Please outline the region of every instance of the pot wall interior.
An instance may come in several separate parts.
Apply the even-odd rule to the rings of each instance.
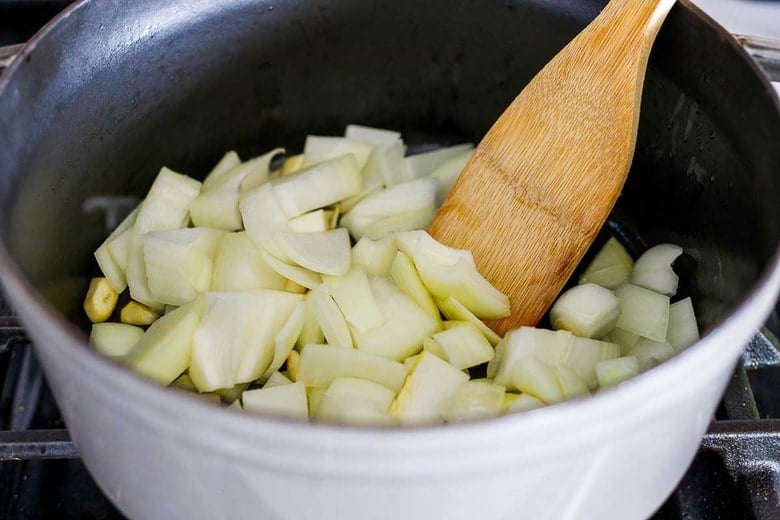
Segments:
[[[161,165],[201,178],[226,149],[237,149],[244,159],[279,145],[297,153],[307,133],[338,134],[351,122],[401,130],[413,149],[478,140],[532,76],[599,10],[599,1],[427,1],[401,6],[389,0],[357,1],[262,2],[165,0],[150,6],[87,2],[54,28],[19,65],[0,96],[0,138],[6,150],[0,160],[0,229],[15,261],[38,288],[75,321],[83,323],[79,305],[89,276],[98,274],[91,253],[106,234],[104,213],[86,210],[95,197],[143,196]],[[706,325],[716,323],[743,297],[769,262],[778,242],[780,153],[766,137],[780,135],[777,111],[762,82],[732,44],[688,8],[678,4],[671,14],[651,56],[635,163],[612,220],[635,248],[669,239],[685,246],[689,256],[678,265],[695,281],[682,291],[692,295]]]

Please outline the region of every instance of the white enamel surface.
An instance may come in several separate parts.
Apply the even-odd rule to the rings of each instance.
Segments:
[[[104,491],[132,519],[180,518],[203,519],[247,517],[289,519],[337,518],[342,519],[518,518],[553,519],[605,518],[622,520],[649,516],[677,484],[693,456],[740,353],[753,331],[762,323],[774,303],[780,281],[777,271],[760,292],[702,341],[669,362],[617,388],[588,399],[471,425],[401,430],[339,428],[283,422],[224,409],[151,384],[88,351],[77,339],[62,335],[55,322],[37,320],[32,300],[19,294],[19,286],[6,287],[24,321],[38,325],[30,329],[45,370],[84,461]]]

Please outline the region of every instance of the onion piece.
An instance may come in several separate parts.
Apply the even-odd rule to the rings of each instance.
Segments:
[[[347,323],[343,314],[327,289],[323,285],[313,290],[310,295],[310,302],[312,309],[313,315],[323,333],[328,344],[336,347],[349,348],[353,348],[353,340]]]
[[[682,247],[672,244],[660,244],[650,248],[636,260],[630,281],[636,285],[655,291],[668,296],[672,296],[676,293],[678,282],[678,277],[674,272],[672,264],[683,252]]]
[[[585,381],[578,376],[572,369],[564,365],[552,366],[552,371],[554,375],[563,396],[564,400],[567,400],[585,395],[589,395],[589,388]]]
[[[371,425],[393,425],[398,422],[391,418],[387,412],[395,396],[395,392],[375,382],[358,378],[344,377],[334,379],[325,391],[317,406],[314,418],[322,421],[346,424]]]
[[[484,381],[471,380],[463,384],[455,394],[443,413],[444,419],[449,423],[470,421],[495,417],[501,414],[503,408],[506,390],[503,386]]]
[[[279,175],[284,176],[298,171],[304,167],[304,155],[299,153],[298,155],[290,156],[285,159],[280,170]]]
[[[668,343],[655,341],[645,338],[641,338],[631,350],[630,355],[636,357],[639,363],[640,370],[645,371],[672,357],[676,350]]]
[[[331,226],[331,219],[333,212],[321,209],[298,216],[289,221],[290,228],[295,232],[322,232],[328,230],[336,226]]]
[[[366,331],[381,325],[385,320],[378,307],[370,286],[364,266],[356,265],[351,267],[347,274],[341,277],[326,277],[325,280],[329,287],[330,293],[341,311],[347,323],[360,331]]]
[[[423,351],[428,352],[434,355],[445,361],[449,361],[448,360],[446,352],[444,348],[438,341],[431,337],[426,337],[423,341]],[[412,355],[411,357],[406,360],[411,359]]]
[[[208,188],[217,182],[228,172],[242,163],[238,153],[232,150],[225,153],[222,157],[207,175],[203,181],[202,187],[204,189]]]
[[[299,337],[304,325],[305,317],[305,301],[299,301],[294,308],[288,319],[273,339],[274,347],[274,353],[272,361],[261,378],[265,380],[278,371],[285,362],[289,354],[293,349]]]
[[[279,231],[284,232],[292,231],[287,218],[284,214],[270,184],[264,184],[255,189],[244,194],[239,201],[239,208],[247,235],[256,246],[265,250],[282,261],[289,261],[274,239],[274,234]]]
[[[258,289],[273,289],[282,290],[286,288],[287,279],[275,271],[264,259],[262,252],[254,245],[245,232],[226,233],[214,260],[213,272],[211,282],[211,291],[253,290]]]
[[[419,179],[413,181],[395,185],[369,195],[349,210],[341,219],[340,225],[346,227],[352,236],[360,240],[369,230],[373,225],[372,238],[382,238],[380,231],[390,232],[413,229],[427,218],[429,222],[435,212],[435,199],[437,184],[436,179]]]
[[[617,297],[610,290],[591,283],[587,283],[573,287],[559,296],[550,311],[550,320],[553,328],[558,329],[568,330],[581,337],[594,338],[603,337],[614,327],[621,312]]]
[[[688,297],[670,305],[669,312],[669,321],[666,340],[677,351],[683,350],[699,340],[699,334],[697,322],[692,303],[691,298]]]
[[[359,168],[352,155],[348,154],[311,166],[292,174],[277,179],[272,183],[273,191],[286,218],[293,218],[307,212],[328,206],[361,192],[362,186],[362,179]]]
[[[388,276],[397,251],[394,235],[392,234],[378,240],[374,240],[367,237],[360,238],[352,249],[352,263],[365,266],[367,274],[375,276]]]
[[[372,145],[362,142],[356,141],[342,137],[322,136],[310,135],[306,137],[303,154],[304,158],[304,167],[308,167],[314,165],[349,154],[355,161],[359,169],[364,168],[373,149]]]
[[[324,336],[314,314],[311,297],[311,291],[305,295],[304,308],[305,306],[304,319],[304,323],[296,344],[296,349],[301,350],[306,344],[320,344],[324,342]]]
[[[564,365],[571,369],[583,380],[592,391],[598,389],[598,379],[596,375],[595,368],[599,362],[620,357],[622,354],[622,349],[620,345],[613,343],[591,339],[575,337],[573,346],[568,357],[563,361]]]
[[[553,370],[534,356],[526,356],[512,364],[508,377],[507,389],[520,391],[532,395],[547,404],[554,404],[565,399]]]
[[[604,388],[612,386],[638,375],[640,371],[639,361],[633,355],[619,358],[603,361],[596,365],[596,372],[600,388]]]
[[[263,388],[270,388],[276,386],[280,386],[294,383],[292,381],[279,371],[275,371],[269,376],[263,385]]]
[[[380,325],[367,330],[362,331],[351,325],[350,329],[357,349],[401,361],[421,350],[423,339],[438,330],[439,322],[433,319],[407,296],[386,279],[378,277],[369,277],[369,284],[380,313],[384,320]]]
[[[301,382],[284,385],[245,391],[242,395],[243,410],[251,412],[302,420],[308,420],[308,404],[305,386]]]
[[[624,284],[614,291],[620,303],[621,313],[616,323],[616,327],[653,340],[661,342],[665,341],[668,326],[669,308],[669,297],[648,289],[631,284]]]
[[[449,403],[459,390],[468,381],[469,376],[431,353],[423,352],[409,374],[389,410],[390,416],[397,418],[403,425],[434,423],[440,423],[444,421],[444,415],[448,410]]]
[[[535,397],[528,394],[511,394],[507,393],[507,397],[511,395],[515,396],[507,406],[505,404],[506,412],[509,413],[528,411],[544,407],[545,403]]]
[[[345,275],[349,269],[351,261],[351,246],[348,232],[344,229],[335,229],[335,230],[305,233],[287,232],[275,232],[274,238],[280,251],[293,262],[313,272],[337,276]]]
[[[89,338],[89,343],[93,345],[98,352],[109,357],[119,359],[127,355],[138,342],[144,334],[144,330],[140,327],[121,323],[94,323],[92,327]]]
[[[193,300],[200,294],[208,290],[211,283],[213,271],[213,262],[225,233],[221,230],[206,228],[183,228],[149,233],[142,237],[143,253],[149,293],[155,301],[172,305],[183,305]]]
[[[407,172],[410,179],[420,178],[428,175],[454,157],[468,151],[472,151],[474,147],[470,142],[458,145],[442,148],[428,152],[420,153],[408,156],[404,161]]]
[[[252,175],[258,185],[265,183],[268,179],[270,162],[277,155],[284,152],[284,148],[278,148],[261,156],[240,164],[228,171],[220,174],[219,178],[203,188],[198,195],[191,203],[189,208],[192,221],[197,227],[207,227],[232,231],[237,231],[243,228],[242,218],[239,209],[239,188],[248,176]]]
[[[437,208],[441,206],[467,163],[470,159],[473,153],[473,148],[462,152],[452,157],[428,174],[429,178],[434,178],[438,181],[438,185],[435,204]]]
[[[424,285],[411,259],[402,252],[398,251],[392,263],[389,274],[389,279],[403,292],[436,321],[441,321],[440,312],[433,298]]]
[[[532,356],[548,365],[552,366],[564,363],[568,360],[574,347],[575,338],[569,331],[553,331],[528,327],[522,327],[509,332],[496,348],[496,357],[501,358],[494,373],[495,381],[498,384],[510,385],[514,365],[528,357]],[[489,366],[488,378],[493,373],[493,369]]]
[[[631,257],[619,241],[611,236],[606,243],[594,258],[580,277],[579,283],[593,283],[608,289],[614,289],[629,280],[634,263]]]
[[[320,274],[299,266],[287,264],[263,249],[261,255],[264,261],[276,272],[281,276],[291,281],[308,289],[313,289],[322,284],[322,278]]]
[[[188,367],[193,343],[193,336],[203,314],[205,305],[203,297],[198,299],[165,315],[153,323],[142,337],[128,354],[125,360],[134,371],[167,386],[181,375]]]
[[[476,326],[493,346],[497,345],[501,338],[472,313],[461,303],[454,297],[442,299],[437,299],[436,304],[441,312],[447,320],[460,321],[466,321]]]
[[[125,272],[127,268],[127,258],[129,243],[132,231],[131,230],[138,212],[138,208],[132,211],[104,241],[97,249],[94,253],[95,258],[101,271],[112,287],[117,293],[121,293],[127,286],[127,282]]]
[[[633,347],[639,340],[642,337],[632,332],[627,331],[618,327],[614,327],[608,336],[608,341],[621,345],[621,352],[623,355],[627,355]]]
[[[383,357],[358,350],[337,347],[326,345],[306,345],[301,352],[297,371],[297,380],[305,383],[307,387],[327,387],[334,379],[342,377],[355,377],[375,382],[386,387],[395,392],[399,391],[405,380],[407,371],[403,364]]]
[[[475,326],[468,322],[459,322],[453,324],[445,330],[434,334],[432,338],[442,347],[446,356],[445,358],[450,364],[459,369],[464,369],[473,367],[489,361],[494,357],[494,350],[484,336]]]

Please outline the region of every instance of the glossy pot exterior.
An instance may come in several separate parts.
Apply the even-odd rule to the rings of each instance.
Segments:
[[[670,239],[683,244],[690,258],[690,292],[707,331],[700,343],[651,371],[599,395],[540,410],[472,424],[386,430],[303,424],[236,412],[154,385],[89,350],[78,310],[92,251],[104,232],[102,217],[84,210],[91,196],[143,194],[162,163],[197,176],[225,149],[237,147],[244,157],[279,144],[300,143],[307,132],[339,132],[347,121],[401,129],[414,146],[478,139],[527,80],[599,10],[599,2],[430,1],[401,6],[391,1],[294,2],[167,0],[134,3],[88,0],[79,3],[37,37],[0,83],[0,140],[8,145],[0,163],[0,273],[7,294],[31,334],[48,380],[85,463],[104,492],[129,518],[420,519],[441,518],[625,519],[649,517],[675,487],[695,453],[745,343],[769,314],[780,288],[777,223],[780,210],[780,152],[765,141],[780,136],[778,99],[735,44],[691,6],[676,6],[651,57],[635,164],[614,218],[649,243]]]

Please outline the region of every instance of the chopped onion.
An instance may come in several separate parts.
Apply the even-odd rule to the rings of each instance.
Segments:
[[[447,361],[456,368],[463,369],[473,367],[489,361],[494,357],[494,350],[481,332],[473,324],[466,322],[458,322],[443,331],[434,334],[432,338],[441,346],[445,353]]]
[[[241,164],[241,160],[237,152],[231,150],[231,151],[226,152],[205,178],[202,185],[204,189],[208,188],[215,183],[220,180],[222,176],[240,164]]]
[[[466,143],[417,154],[409,156],[405,160],[405,164],[409,179],[420,178],[430,174],[443,165],[452,158],[461,155],[465,152],[469,152],[473,150],[473,144]]]
[[[615,295],[619,299],[621,313],[616,323],[616,327],[653,340],[663,342],[666,338],[669,314],[669,297],[632,284],[624,284],[615,290]]]
[[[276,386],[280,386],[293,383],[292,381],[279,371],[275,371],[268,377],[263,386],[263,388],[270,388]]]
[[[560,295],[550,310],[550,320],[553,328],[558,329],[568,330],[581,337],[594,338],[604,337],[615,325],[621,312],[617,297],[609,290],[592,283],[586,283],[572,288]]]
[[[457,298],[451,296],[445,299],[437,299],[436,302],[441,312],[448,320],[461,321],[467,321],[476,326],[493,346],[497,345],[501,338],[457,300]]]
[[[136,326],[120,323],[96,323],[92,325],[89,341],[95,348],[100,353],[113,358],[121,358],[127,355],[138,342],[144,334],[144,329]]]
[[[245,231],[236,233],[226,233],[214,260],[211,290],[220,291],[266,289],[284,290],[288,280],[278,273],[265,261],[262,253],[250,240]]]
[[[669,321],[667,333],[667,342],[673,346],[678,351],[686,348],[699,340],[699,331],[691,299],[686,298],[670,305],[669,312]]]
[[[389,279],[421,308],[427,313],[436,321],[441,321],[440,312],[433,298],[424,285],[411,259],[402,252],[398,251],[392,263],[389,275]]]
[[[594,258],[580,277],[580,283],[593,283],[608,289],[614,289],[618,287],[629,280],[634,263],[631,257],[617,239],[611,236],[606,243]]]
[[[369,283],[365,268],[359,265],[354,265],[345,276],[337,277],[327,277],[326,281],[330,289],[330,293],[337,304],[348,324],[360,331],[366,331],[381,325],[385,319],[380,312]]]
[[[564,397],[555,374],[552,369],[534,356],[526,356],[512,364],[508,382],[506,386],[508,390],[517,390],[532,395],[547,404],[552,404],[562,401]]]
[[[306,301],[299,301],[296,305],[286,322],[275,336],[273,341],[274,345],[274,353],[272,361],[266,370],[261,379],[266,379],[278,371],[285,362],[289,354],[293,349],[299,337],[304,325],[306,305]]]
[[[327,387],[334,379],[342,377],[355,377],[375,382],[397,392],[403,384],[407,373],[406,367],[400,363],[387,358],[358,350],[326,345],[306,345],[301,352],[297,371],[297,380],[305,383],[307,387]]]
[[[635,356],[627,356],[625,357],[602,361],[596,365],[596,372],[600,388],[604,388],[618,384],[639,374],[640,370],[639,362]]]
[[[242,397],[243,409],[247,411],[302,420],[308,420],[308,404],[305,386],[301,382],[252,390],[243,392]]]
[[[470,421],[498,416],[502,412],[506,390],[503,386],[484,381],[471,380],[463,384],[455,394],[443,413],[445,420],[450,423]]]
[[[655,341],[645,338],[641,338],[631,350],[630,355],[636,357],[639,363],[640,370],[645,371],[672,357],[675,352],[674,348],[668,343]]]
[[[304,160],[304,167],[308,167],[314,165],[349,154],[355,161],[359,169],[362,169],[366,164],[373,149],[371,145],[342,137],[321,136],[309,135],[306,139],[303,152]]]
[[[375,276],[388,276],[397,251],[394,235],[389,235],[381,239],[375,240],[365,237],[361,238],[352,248],[352,263],[365,266],[367,274]]]
[[[353,348],[353,340],[346,320],[339,307],[325,286],[320,286],[312,291],[310,300],[314,317],[323,333],[328,344],[333,346],[349,348]]]
[[[346,275],[351,262],[351,247],[348,233],[344,228],[327,231],[303,233],[291,232],[278,232],[274,233],[274,239],[285,258],[289,258],[293,262],[313,272],[338,276]]]
[[[673,244],[659,244],[649,249],[636,260],[630,281],[636,285],[670,296],[676,293],[678,282],[678,278],[672,267],[673,261],[682,254],[683,248]]]
[[[395,396],[395,392],[375,382],[358,378],[345,377],[334,379],[325,391],[317,407],[315,418],[324,421],[349,424],[376,425],[392,425],[398,423],[387,414],[387,412]]]

